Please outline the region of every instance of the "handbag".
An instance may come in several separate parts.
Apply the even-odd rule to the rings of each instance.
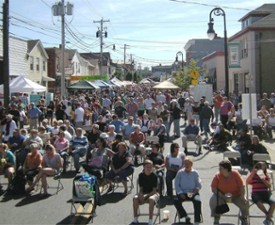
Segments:
[[[217,187],[217,205],[215,211],[216,214],[223,214],[227,212],[229,212],[230,209],[229,208],[227,203],[222,203],[224,204],[219,205],[219,190]]]

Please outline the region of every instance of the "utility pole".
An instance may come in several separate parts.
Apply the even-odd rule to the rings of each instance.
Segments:
[[[9,97],[10,93],[9,84],[9,0],[5,0],[3,4],[3,62],[3,75],[4,93],[4,105],[7,109],[9,105]]]
[[[125,76],[126,64],[126,49],[130,46],[126,44],[124,44],[124,68],[123,72]]]
[[[56,16],[61,16],[61,98],[66,95],[65,82],[65,58],[64,54],[65,50],[65,15],[72,15],[73,4],[67,3],[67,6],[64,5],[64,0],[60,0],[62,1],[52,6],[53,15]]]
[[[110,22],[110,20],[103,20],[103,18],[99,21],[92,21],[95,23],[100,23],[100,28],[96,33],[96,37],[99,38],[100,38],[100,56],[99,65],[100,75],[103,75],[102,69],[103,59],[103,37],[107,38],[107,31],[104,31],[104,27],[103,26],[105,22]],[[105,30],[107,29],[106,27]]]

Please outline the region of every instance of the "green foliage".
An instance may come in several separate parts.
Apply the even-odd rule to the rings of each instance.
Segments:
[[[125,77],[125,80],[128,81],[132,81],[133,79],[132,73],[128,72]]]
[[[192,71],[200,71],[200,67],[197,66],[197,61],[193,59],[191,59],[189,63],[188,67],[181,68],[181,70],[176,72],[173,77],[174,77],[174,81],[175,85],[179,86],[182,90],[187,90],[191,84],[191,77],[190,75]]]

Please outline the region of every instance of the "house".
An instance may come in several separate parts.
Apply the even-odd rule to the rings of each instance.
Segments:
[[[42,85],[47,86],[48,81],[55,81],[55,79],[50,77],[48,77],[48,55],[43,46],[40,40],[28,40],[27,43],[28,49],[27,53],[28,63],[28,71],[27,78],[35,82],[35,83],[42,84]]]
[[[250,88],[253,93],[261,93],[265,92],[270,93],[275,91],[274,85],[275,69],[275,58],[274,60],[275,52],[275,4],[265,4],[248,13],[239,20],[242,24],[242,29],[236,34],[229,38],[229,44],[235,44],[234,54],[231,54],[229,49],[229,66],[232,61],[234,62],[234,66],[229,70],[230,84],[230,89],[236,92],[248,92]]]
[[[95,65],[96,66],[95,71],[96,75],[100,75],[99,66],[101,55],[101,53],[93,53],[89,52],[91,53],[80,53],[81,58],[82,57],[93,65]],[[102,55],[102,75],[108,75],[110,78],[114,71],[111,65],[111,57],[109,52],[103,52]]]
[[[19,76],[27,76],[28,74],[28,58],[27,51],[28,47],[27,45],[27,41],[10,35],[9,40],[9,71],[9,75],[11,79],[16,77]],[[0,47],[0,68],[2,72],[3,70],[3,45],[1,44]],[[3,39],[2,32],[0,32],[0,43],[2,43],[3,43]],[[0,83],[3,83],[3,76],[0,76]]]
[[[216,51],[217,52],[224,52],[224,39],[222,38],[217,37],[213,40],[205,39],[192,39],[188,41],[184,47],[186,54],[186,61],[188,65],[191,59],[193,59],[197,61],[197,66],[201,67],[200,66],[202,65],[202,58]]]
[[[53,82],[48,83],[48,91],[54,93],[60,93],[61,89],[61,85],[62,65],[62,54],[61,47],[59,48],[53,47],[55,48],[45,48],[46,51],[48,55],[48,76],[53,78],[57,81]],[[70,56],[72,59],[72,53],[71,56],[69,51],[65,50],[64,53],[64,59],[65,79],[65,86],[68,86],[67,81],[69,78],[73,73]]]
[[[204,72],[203,77],[204,75],[204,79],[208,84],[212,84],[213,90],[217,90],[224,89],[225,87],[225,73],[224,52],[222,51],[216,51],[202,58],[202,68]]]

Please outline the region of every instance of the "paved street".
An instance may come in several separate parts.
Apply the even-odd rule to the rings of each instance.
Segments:
[[[38,192],[32,196],[26,197],[16,196],[18,197],[6,197],[2,195],[0,199],[1,203],[0,206],[1,224],[86,224],[92,222],[88,217],[70,217],[70,201],[72,194],[72,180],[75,174],[71,172],[69,172],[63,176],[62,181],[64,189],[54,196],[55,189],[49,190],[53,195],[47,198],[41,198]],[[102,197],[102,205],[98,207],[96,211],[97,215],[93,220],[94,224],[104,225],[111,224],[129,224],[132,219],[132,197],[136,190],[135,187],[132,193],[125,197],[122,196],[123,188],[119,188],[115,192]],[[210,218],[209,199],[211,195],[210,184],[214,174],[218,171],[218,164],[223,158],[222,153],[216,152],[209,152],[203,149],[203,155],[198,157],[194,155],[194,168],[198,170],[202,180],[203,187],[201,191],[201,196],[203,204],[203,224],[208,225],[213,224],[212,218]],[[163,216],[163,210],[170,210],[170,217],[168,221],[162,221],[161,224],[174,224],[175,209],[171,201],[165,198],[161,201],[161,216]],[[230,205],[230,209],[229,216],[223,216],[221,219],[221,224],[238,224],[237,214],[238,210],[234,205]],[[269,150],[273,161],[275,161],[275,154],[273,150],[275,146],[273,142],[268,142]],[[184,203],[193,222],[193,214],[192,203]],[[250,215],[262,215],[255,205],[250,208]],[[251,225],[257,225],[262,224],[263,218],[251,218]],[[144,224],[148,221],[148,217],[140,217],[138,220]],[[189,152],[195,151],[195,144],[189,143]],[[142,168],[141,166],[136,169],[133,177],[137,177]],[[165,143],[165,156],[170,148],[170,143]],[[50,179],[50,185],[57,185],[56,181]],[[141,208],[147,211],[149,206],[145,205]],[[181,145],[181,139],[174,140]],[[7,181],[2,176],[1,183]],[[92,210],[89,206],[86,210]],[[247,177],[244,173],[243,178]]]

